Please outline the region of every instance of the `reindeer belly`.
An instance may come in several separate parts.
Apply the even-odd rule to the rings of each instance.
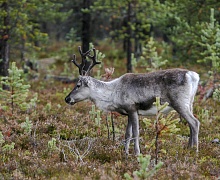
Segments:
[[[141,110],[138,110],[138,114],[140,115],[147,116],[151,116],[156,114],[157,113],[157,109],[155,105],[151,106],[149,109],[143,110],[139,109]],[[166,114],[167,113],[168,113],[172,110],[174,109],[170,106],[168,106],[166,107],[162,110],[162,113]]]

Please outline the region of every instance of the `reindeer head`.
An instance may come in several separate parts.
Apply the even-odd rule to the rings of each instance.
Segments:
[[[74,53],[72,62],[78,67],[80,76],[79,75],[79,79],[73,90],[70,92],[68,96],[66,96],[65,100],[67,104],[73,105],[78,102],[82,101],[89,98],[90,93],[89,82],[90,77],[89,75],[92,69],[96,64],[100,64],[102,62],[97,62],[96,59],[96,52],[95,48],[91,49],[93,50],[93,55],[94,56],[90,55],[91,50],[87,51],[88,52],[83,53],[80,46],[79,47],[79,51],[82,58],[82,60],[81,64],[78,64],[76,61],[76,56]],[[92,60],[88,68],[86,70],[86,61],[87,63],[86,57],[90,58]]]

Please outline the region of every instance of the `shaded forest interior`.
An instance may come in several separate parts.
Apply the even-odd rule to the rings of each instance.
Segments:
[[[30,1],[4,0],[0,2],[0,155],[0,179],[148,179],[220,179],[220,48],[220,0],[86,0],[34,0]],[[194,114],[201,122],[199,138],[199,154],[195,153],[194,149],[187,149],[187,143],[190,132],[186,121],[174,113],[164,116],[140,117],[140,144],[142,155],[137,157],[133,155],[133,149],[127,158],[124,152],[124,134],[127,121],[126,117],[113,112],[109,113],[102,112],[89,101],[79,103],[73,106],[69,106],[65,103],[64,99],[74,87],[78,79],[79,73],[71,61],[74,53],[78,64],[81,60],[78,46],[85,52],[92,48],[96,48],[97,60],[102,63],[95,67],[91,75],[98,79],[109,81],[122,75],[127,72],[143,73],[172,68],[183,68],[195,71],[200,75],[200,81],[194,104]],[[89,66],[90,62],[86,60],[85,72]]]

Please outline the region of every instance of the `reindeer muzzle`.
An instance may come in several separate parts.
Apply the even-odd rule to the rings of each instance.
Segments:
[[[76,103],[72,101],[71,100],[71,99],[68,95],[65,99],[65,101],[67,104],[74,105]]]

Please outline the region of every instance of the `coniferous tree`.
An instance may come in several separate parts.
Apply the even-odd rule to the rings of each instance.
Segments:
[[[0,22],[0,76],[6,76],[8,75],[8,71],[7,70],[9,67],[9,46],[8,42],[9,34],[9,7],[7,2],[2,2],[2,4],[0,4],[0,8],[2,9],[0,12],[0,21],[4,23],[1,24]],[[7,89],[7,87],[5,85],[1,88],[6,89]]]
[[[96,0],[92,8],[97,12],[98,11],[104,13],[108,13],[108,22],[109,20],[111,25],[111,29],[110,36],[115,40],[123,40],[123,46],[125,53],[126,51],[127,59],[127,71],[130,72],[132,71],[132,52],[134,52],[137,58],[137,54],[140,56],[142,44],[146,41],[149,34],[150,27],[149,20],[149,11],[145,11],[150,6],[148,5],[154,2],[151,0],[140,0],[136,1],[130,0],[132,1],[122,0],[124,1],[109,0],[104,2],[100,0]]]
[[[6,110],[9,108],[11,109],[11,113],[13,114],[15,109],[15,107],[17,107],[21,110],[26,110],[28,107],[28,103],[26,102],[26,98],[27,99],[30,86],[29,84],[25,84],[22,76],[23,72],[23,70],[17,68],[15,62],[13,62],[10,69],[8,69],[8,76],[4,77],[1,78],[1,84],[5,85],[9,87],[9,90],[5,90],[0,87],[0,104],[1,108]]]
[[[173,60],[177,61],[184,62],[196,63],[198,59],[202,58],[203,47],[198,45],[198,42],[201,42],[201,36],[204,35],[202,32],[204,28],[206,28],[205,24],[210,21],[209,14],[211,8],[215,9],[216,22],[219,21],[220,13],[218,9],[220,2],[212,0],[204,1],[189,1],[191,0],[177,1],[167,0],[165,1],[158,2],[156,7],[155,5],[155,10],[150,21],[154,28],[166,35],[168,42],[172,44],[173,50]]]
[[[210,63],[211,67],[211,69],[214,73],[214,76],[219,70],[220,72],[220,26],[219,24],[214,17],[214,9],[211,9],[210,22],[206,23],[202,23],[203,28],[204,27],[201,31],[202,35],[201,36],[201,40],[198,42],[201,47],[203,48],[203,52],[201,53],[202,57],[200,58],[203,58],[197,61],[201,62]]]
[[[157,52],[154,39],[151,37],[148,42],[143,48],[143,52],[139,62],[140,63],[145,67],[147,67],[147,71],[151,71],[158,70],[169,61],[162,58],[162,56],[158,55],[158,52]]]
[[[52,22],[57,19],[63,20],[67,17],[69,12],[61,12],[62,4],[63,0],[58,0],[54,1],[50,0],[44,0],[44,2],[39,1],[35,0],[31,1],[22,0],[24,1],[9,0],[4,1],[0,1],[0,76],[7,76],[9,65],[9,52],[12,58],[14,54],[20,52],[20,59],[24,60],[26,56],[26,52],[35,51],[41,49],[40,42],[46,42],[48,39],[47,33],[41,31],[42,27],[41,27],[44,22]]]

